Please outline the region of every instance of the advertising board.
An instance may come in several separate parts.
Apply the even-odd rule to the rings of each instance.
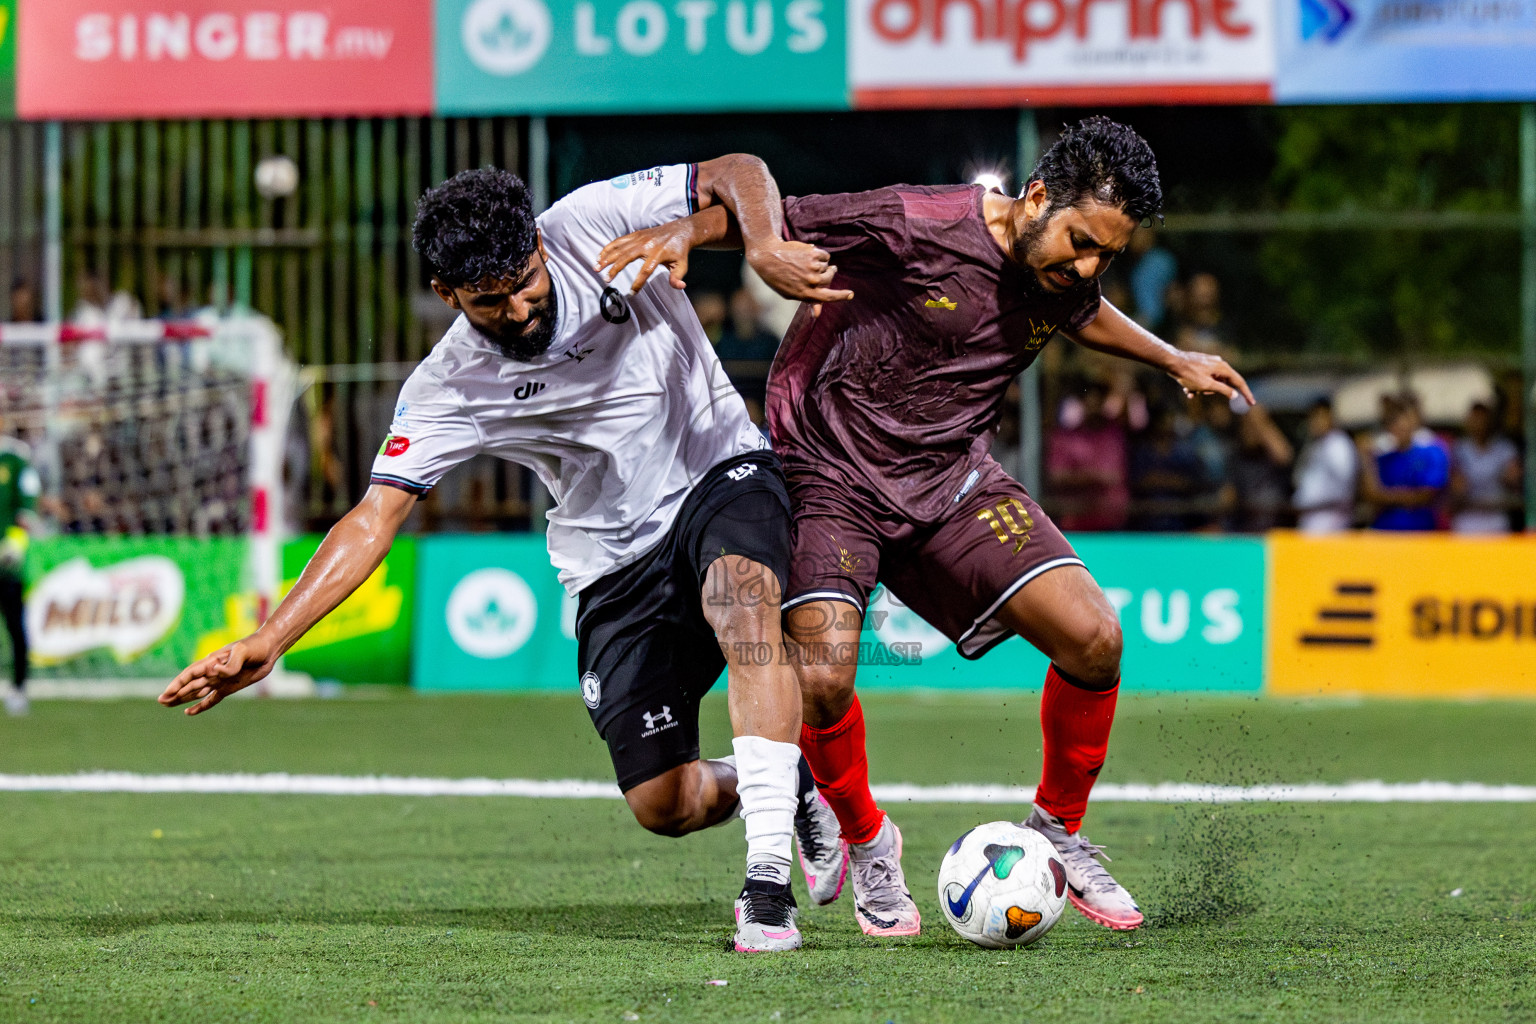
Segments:
[[[237,636],[230,635],[239,625],[253,621],[254,596],[246,585],[248,544],[244,538],[102,537],[54,537],[34,544],[29,552],[26,618],[33,667],[39,677],[77,679],[170,678],[189,662]]]
[[[1536,5],[1526,2],[1457,2],[1453,0],[1277,0],[1279,17],[1276,98],[1283,103],[1324,103],[1419,100],[1511,100],[1536,98]]]
[[[77,119],[425,114],[431,111],[431,8],[427,2],[377,3],[370,0],[328,0],[322,5],[290,0],[47,0],[25,4],[21,12],[17,104],[21,116],[34,119]]]
[[[575,601],[564,595],[540,535],[440,535],[421,538],[417,546],[417,595],[412,653],[412,681],[416,689],[461,691],[541,689],[577,691],[575,625]]]
[[[1071,541],[1119,614],[1124,638],[1122,685],[1125,691],[1187,691],[1258,692],[1262,686],[1265,574],[1264,543],[1261,539],[1146,535],[1078,535]],[[872,601],[865,623],[866,663],[859,670],[859,687],[994,689],[1038,689],[1043,683],[1048,661],[1021,638],[1012,637],[973,663],[962,658],[946,638],[882,590]]]
[[[1271,0],[1037,0],[850,0],[850,83],[856,107],[1006,106],[1023,104],[1268,103],[1274,70],[1273,7]]]
[[[1415,697],[1536,696],[1536,537],[1474,539],[1437,535],[1354,534],[1335,538],[1317,538],[1283,533],[1270,536],[1272,593],[1269,693],[1285,696],[1328,694]]]
[[[286,669],[309,674],[317,679],[353,683],[405,684],[409,681],[411,631],[415,591],[415,536],[397,536],[385,560],[351,596],[306,634],[286,653],[283,662]],[[285,543],[282,555],[282,594],[290,591],[324,536],[310,535]]]
[[[664,4],[653,0],[436,0],[436,85],[438,110],[448,114],[681,111],[842,108],[846,106],[844,7],[838,0],[690,0]]]

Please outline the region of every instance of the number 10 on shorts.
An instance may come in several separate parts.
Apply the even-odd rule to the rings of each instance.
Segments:
[[[1013,543],[1013,554],[1019,554],[1027,542],[1034,523],[1032,517],[1024,504],[1016,498],[1011,497],[997,503],[994,507],[980,510],[976,515],[978,519],[988,524],[1000,543],[1006,544]]]

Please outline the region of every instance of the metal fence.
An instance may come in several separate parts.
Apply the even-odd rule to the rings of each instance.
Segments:
[[[250,307],[272,318],[282,329],[291,358],[314,369],[301,418],[312,426],[307,521],[317,526],[345,511],[365,488],[368,464],[386,426],[401,375],[390,368],[420,360],[444,326],[409,236],[416,200],[423,189],[465,168],[494,164],[526,173],[527,121],[518,118],[398,119],[147,121],[62,124],[60,213],[63,311],[67,317],[82,299],[102,300],[108,292],[133,296],[147,316],[172,317],[201,307]],[[0,276],[8,285],[25,282],[35,295],[44,273],[46,125],[0,121]],[[473,513],[494,522],[527,516],[527,482],[519,468],[499,465],[471,469],[480,499]],[[294,160],[300,171],[299,188],[286,198],[265,198],[255,190],[253,171],[261,159],[281,153]],[[30,315],[23,290],[7,287],[0,295],[0,320]]]

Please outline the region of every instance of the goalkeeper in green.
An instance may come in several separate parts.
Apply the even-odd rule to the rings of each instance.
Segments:
[[[40,488],[38,475],[29,460],[29,450],[23,443],[5,436],[0,422],[0,610],[10,641],[13,669],[13,688],[5,696],[6,711],[12,715],[24,715],[28,708],[25,687],[28,665],[28,649],[24,618],[25,557],[29,541],[29,529],[35,526],[35,508]]]

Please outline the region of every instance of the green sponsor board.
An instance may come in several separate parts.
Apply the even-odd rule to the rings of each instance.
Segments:
[[[417,543],[417,595],[412,660],[412,685],[421,690],[576,689],[575,599],[567,598],[551,566],[541,535],[491,536],[427,536]]]
[[[409,679],[412,617],[415,597],[416,538],[409,536],[397,537],[383,563],[351,596],[299,640],[284,657],[284,666],[289,670],[306,673],[318,679],[354,683],[405,684]],[[290,590],[323,539],[323,535],[308,535],[285,544],[282,557],[283,594]]]
[[[442,113],[461,115],[501,113],[620,112],[779,109],[834,109],[847,107],[845,4],[835,0],[460,0],[436,0],[436,107]]]
[[[16,0],[0,0],[0,120],[15,117],[16,45]]]
[[[39,677],[77,679],[170,678],[187,664],[239,635],[240,625],[254,621],[254,595],[246,588],[248,545],[244,538],[174,538],[57,537],[38,541],[29,550],[26,618],[33,669]]]
[[[1171,536],[1090,535],[1077,538],[1074,545],[1120,614],[1125,641],[1123,677],[1127,690],[1259,692],[1262,683],[1265,601],[1265,544],[1260,539]],[[576,686],[575,602],[560,589],[540,538],[526,537],[428,537],[418,544],[418,597],[412,679],[417,688],[441,690],[572,689]],[[1047,660],[1019,637],[1010,638],[975,662],[961,657],[949,640],[881,589],[875,593],[862,637],[858,683],[864,688],[1037,689],[1044,679]]]
[[[1262,686],[1265,601],[1265,545],[1261,539],[1176,536],[1078,535],[1072,543],[1119,614],[1124,638],[1123,687],[1128,690],[1259,692]],[[1020,637],[1010,638],[974,662],[960,656],[949,640],[881,589],[872,600],[862,639],[859,686],[889,688],[1038,688],[1043,682],[1048,660]]]

